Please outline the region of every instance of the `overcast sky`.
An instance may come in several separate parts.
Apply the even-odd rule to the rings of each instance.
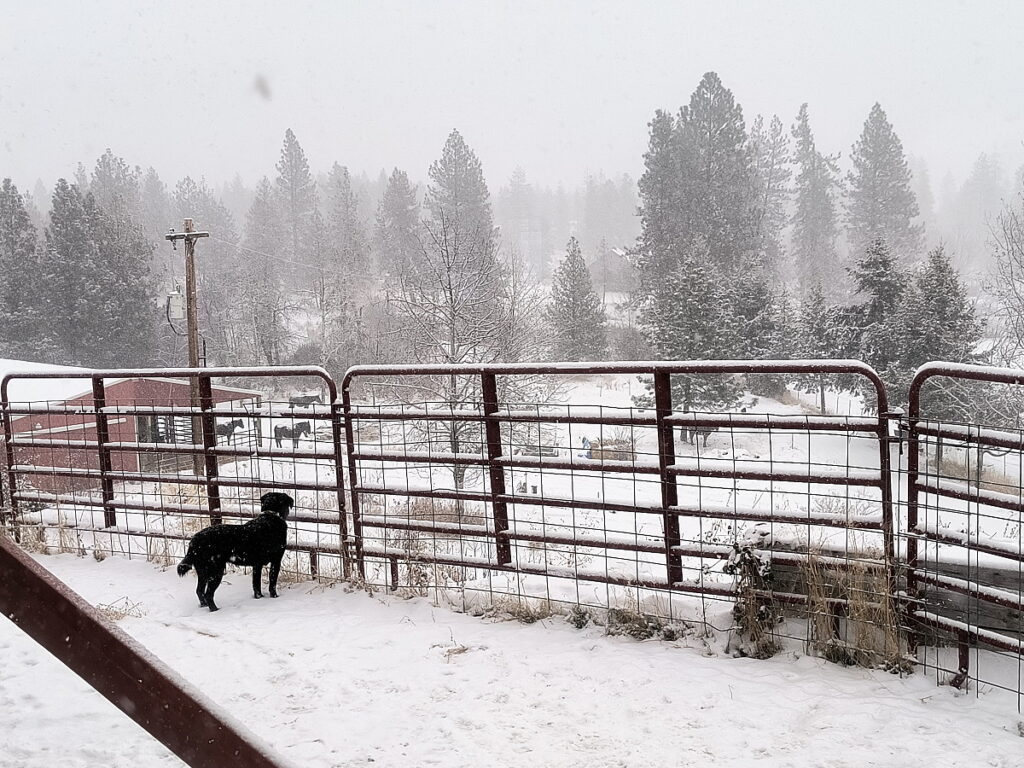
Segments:
[[[748,125],[756,113],[778,113],[788,127],[802,102],[808,102],[819,148],[847,156],[874,101],[881,101],[909,153],[927,159],[936,191],[947,170],[962,178],[979,152],[997,153],[1008,172],[1024,163],[1024,1],[955,2],[722,2],[358,2],[72,2],[0,0],[0,177],[11,176],[23,188],[71,174],[79,160],[90,168],[107,146],[133,164],[153,165],[170,185],[186,173],[216,183],[240,173],[247,183],[273,171],[286,127],[294,129],[314,170],[326,170],[334,160],[371,174],[396,165],[421,180],[455,126],[479,155],[493,193],[520,164],[535,183],[576,185],[588,172],[639,174],[653,110],[684,105],[705,71],[715,70],[743,106]]]

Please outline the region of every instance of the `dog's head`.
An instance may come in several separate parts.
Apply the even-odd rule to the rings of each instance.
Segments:
[[[293,499],[289,494],[278,492],[270,492],[265,494],[261,498],[261,511],[265,511],[273,512],[283,519],[287,518],[294,503]]]

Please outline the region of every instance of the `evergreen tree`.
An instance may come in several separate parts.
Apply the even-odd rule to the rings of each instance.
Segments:
[[[853,168],[847,177],[848,187],[847,217],[848,235],[853,252],[861,252],[878,238],[883,239],[903,263],[909,264],[917,257],[923,243],[923,231],[920,225],[913,223],[920,213],[911,186],[911,176],[901,143],[880,105],[876,103],[871,110],[860,138],[853,148],[851,157]]]
[[[982,362],[977,350],[983,334],[983,323],[978,320],[973,303],[967,298],[966,291],[944,249],[939,247],[929,253],[926,261],[909,282],[892,325],[899,348],[899,362],[892,367],[888,385],[897,398],[904,398],[915,370],[924,363],[934,360],[964,363]],[[967,398],[959,395],[964,389],[949,381],[931,382],[922,394],[923,411],[935,418],[966,421],[973,410],[967,406]]]
[[[308,265],[314,215],[317,209],[316,188],[304,153],[293,132],[289,128],[286,132],[279,162],[276,166],[278,173],[275,183],[275,194],[281,222],[286,235],[280,244],[282,251],[279,255],[292,262],[287,271],[292,282],[298,282],[302,265]]]
[[[864,254],[849,271],[855,283],[857,294],[865,299],[856,307],[857,357],[870,365],[886,380],[892,380],[900,364],[901,355],[897,319],[901,301],[906,290],[908,277],[898,264],[896,258],[883,240],[877,239],[869,245]],[[866,388],[861,391],[870,400],[874,388]]]
[[[707,72],[687,105],[680,110],[674,139],[675,151],[681,174],[676,183],[678,192],[677,205],[688,247],[701,242],[711,261],[726,270],[745,267],[756,251],[757,245],[752,224],[751,161],[742,109],[714,72]]]
[[[655,287],[642,316],[642,328],[649,344],[661,360],[686,360],[731,359],[737,344],[736,325],[730,294],[718,270],[702,258],[684,255],[673,270]],[[743,392],[733,376],[679,376],[673,378],[674,406],[686,412],[697,410],[721,410],[735,407]],[[648,396],[636,399],[639,406],[650,405],[654,400]]]
[[[552,359],[559,361],[602,360],[606,349],[606,317],[599,298],[593,288],[590,273],[583,258],[579,244],[575,238],[570,238],[567,248],[569,253],[554,272],[552,280],[551,301],[546,314],[553,329]]]
[[[328,236],[331,246],[333,261],[354,280],[363,280],[369,275],[370,263],[368,241],[363,223],[360,217],[358,199],[352,188],[351,178],[347,168],[335,162],[328,176],[325,194],[326,220]]]
[[[644,155],[645,171],[639,180],[641,232],[637,258],[641,294],[653,296],[663,277],[675,268],[678,249],[684,246],[684,229],[678,201],[681,171],[674,147],[675,121],[671,114],[658,110],[651,122],[648,151]]]
[[[246,363],[274,365],[280,364],[284,358],[290,338],[287,328],[287,320],[292,310],[283,290],[279,277],[279,254],[287,249],[287,243],[282,243],[282,226],[274,189],[265,177],[256,187],[255,195],[247,216],[244,244],[244,259],[239,268],[241,290],[239,299],[238,339]],[[284,238],[291,237],[292,232],[284,232]],[[311,213],[310,222],[315,220]]]
[[[453,130],[446,141],[441,157],[430,166],[429,173],[431,183],[428,187],[425,199],[425,205],[435,227],[440,226],[443,219],[451,240],[461,240],[486,258],[486,254],[493,252],[496,246],[496,240],[489,193],[483,177],[481,163],[457,130]]]
[[[95,165],[89,187],[97,205],[112,219],[119,222],[130,222],[137,226],[141,226],[140,169],[130,167],[124,159],[113,155],[112,151],[108,148]]]
[[[806,293],[814,287],[826,287],[830,295],[835,293],[841,278],[835,246],[838,228],[835,200],[838,170],[835,157],[822,155],[816,148],[810,127],[807,105],[803,103],[792,131],[795,144],[794,160],[798,168],[795,184],[795,196],[793,216],[792,247],[796,277],[802,293]]]
[[[145,235],[154,248],[154,271],[166,282],[171,273],[172,250],[164,237],[170,228],[178,228],[182,222],[176,220],[176,215],[166,186],[152,166],[141,176],[139,194],[139,223]]]
[[[8,177],[0,183],[0,356],[31,361],[48,359],[41,333],[41,298],[38,294],[41,279],[37,272],[37,234],[18,190]]]
[[[769,126],[765,128],[763,118],[759,115],[755,120],[750,130],[751,169],[754,228],[762,264],[776,277],[780,276],[783,258],[782,232],[787,222],[786,208],[790,194],[789,183],[791,178],[789,138],[780,119],[774,115]]]
[[[54,361],[97,367],[125,367],[149,364],[153,359],[156,335],[156,316],[148,270],[151,247],[136,224],[129,219],[115,217],[100,209],[91,193],[85,195],[61,178],[56,187],[46,237],[46,248],[40,262],[46,328],[45,337]]]
[[[820,285],[812,285],[801,302],[795,335],[795,356],[804,359],[830,359],[843,358],[841,335],[839,329],[839,313],[836,308],[828,304],[823,290]],[[835,377],[823,374],[804,377],[799,377],[795,383],[800,390],[808,392],[817,392],[819,399],[819,409],[822,414],[826,413],[825,395],[828,388],[839,386]]]
[[[416,194],[416,188],[411,186],[406,172],[395,168],[388,178],[384,192],[377,209],[374,243],[378,263],[386,274],[396,276],[407,270],[416,261],[420,249],[419,228],[420,209]]]

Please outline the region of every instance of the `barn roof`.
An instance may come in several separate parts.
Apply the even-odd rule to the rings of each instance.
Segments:
[[[43,378],[12,379],[9,385],[8,395],[10,402],[23,402],[62,401],[74,399],[91,393],[91,384],[80,378]],[[43,376],[48,373],[71,372],[89,372],[93,369],[70,366],[22,361],[0,358],[0,379],[10,373],[28,373]],[[259,391],[214,384],[213,389],[221,391],[237,393],[250,396],[261,396]],[[145,377],[153,380],[187,385],[187,379],[152,377]],[[107,387],[129,380],[124,378],[105,378],[104,383]]]

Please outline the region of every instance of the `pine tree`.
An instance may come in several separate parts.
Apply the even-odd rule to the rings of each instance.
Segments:
[[[684,240],[684,231],[679,202],[679,180],[681,172],[674,148],[675,122],[671,114],[658,110],[651,122],[648,151],[644,154],[645,170],[639,181],[641,233],[637,256],[641,294],[651,296],[664,276],[676,267],[676,255]]]
[[[352,189],[351,177],[347,168],[335,162],[328,176],[325,194],[325,205],[327,230],[334,263],[345,271],[354,279],[363,279],[368,276],[370,268],[369,246],[364,226],[359,213],[359,201]]]
[[[908,264],[917,258],[923,242],[923,231],[920,225],[913,223],[920,213],[911,186],[911,176],[901,143],[880,105],[876,103],[871,110],[860,138],[853,148],[851,157],[853,168],[847,177],[848,187],[847,217],[848,237],[853,252],[862,251],[878,238],[883,239],[903,263]]]
[[[289,340],[286,321],[292,309],[285,296],[279,276],[280,253],[289,247],[282,240],[283,229],[275,192],[268,179],[264,178],[258,184],[247,217],[244,244],[244,260],[239,269],[241,284],[239,308],[238,334],[247,363],[274,365],[282,363]],[[284,238],[290,237],[292,232],[284,232]]]
[[[673,270],[655,287],[642,315],[642,330],[659,359],[684,361],[732,358],[737,345],[736,324],[729,292],[719,270],[702,258],[684,255]],[[674,406],[685,411],[727,409],[736,406],[742,393],[734,378],[727,376],[673,376]],[[637,398],[638,405],[649,405],[652,401],[650,397]]]
[[[281,243],[282,251],[280,255],[292,262],[288,271],[292,283],[298,283],[302,265],[308,264],[314,214],[317,209],[317,200],[315,182],[311,176],[305,155],[293,132],[287,129],[277,168],[278,174],[275,183],[275,194],[281,220],[286,236]]]
[[[563,361],[602,360],[606,349],[606,317],[600,300],[593,288],[590,273],[586,265],[577,238],[570,238],[567,248],[567,256],[553,273],[550,305],[547,312],[548,320],[553,328],[552,356],[554,360]]]
[[[765,128],[763,117],[759,115],[751,126],[750,139],[752,193],[755,234],[762,263],[776,277],[780,276],[783,258],[782,232],[787,222],[786,206],[790,195],[789,183],[791,178],[789,138],[778,116],[773,116],[769,126]]]
[[[24,360],[45,360],[48,356],[42,346],[40,297],[38,293],[41,278],[37,273],[37,234],[17,188],[8,177],[0,183],[0,356]]]
[[[687,105],[680,110],[675,135],[676,156],[680,164],[681,178],[677,179],[679,213],[686,228],[687,244],[702,243],[713,263],[728,271],[734,268],[745,267],[757,248],[752,222],[751,177],[752,173],[748,140],[742,109],[714,72],[707,72]]]
[[[801,291],[805,294],[815,286],[826,287],[830,295],[834,294],[841,280],[835,245],[838,229],[835,201],[838,169],[835,157],[822,155],[816,148],[810,127],[807,105],[803,103],[792,131],[795,144],[794,160],[799,170],[795,181],[792,244],[795,272]]]
[[[841,342],[838,327],[838,310],[828,304],[821,285],[812,285],[801,302],[795,335],[795,356],[804,359],[832,359],[846,357],[841,351]],[[825,395],[828,388],[837,386],[838,382],[834,376],[820,374],[804,377],[799,377],[794,384],[801,390],[807,392],[817,392],[819,399],[819,409],[822,414],[826,413]]]
[[[431,183],[428,187],[425,199],[425,205],[435,226],[440,226],[443,219],[452,239],[463,241],[482,254],[492,252],[496,246],[496,240],[489,193],[483,177],[481,163],[457,130],[453,130],[446,141],[441,157],[430,166],[429,173]]]
[[[46,248],[40,262],[46,324],[45,340],[52,351],[54,361],[97,367],[127,367],[149,364],[153,360],[156,335],[156,316],[148,270],[151,247],[134,221],[109,215],[97,205],[91,193],[84,194],[61,178],[56,187],[46,235]]]
[[[420,251],[419,230],[420,207],[417,198],[415,186],[411,186],[406,172],[395,168],[388,178],[386,187],[377,209],[374,243],[378,263],[387,275],[396,276],[407,270],[416,260]]]
[[[940,247],[931,251],[908,285],[892,324],[894,335],[899,345],[899,360],[892,368],[887,383],[898,398],[908,391],[913,372],[921,365],[932,360],[965,363],[982,362],[977,350],[983,331],[983,323],[978,320],[974,306],[944,249]],[[922,394],[924,411],[934,418],[967,420],[970,410],[964,407],[968,399],[957,395],[964,389],[949,381],[935,381]]]
[[[849,271],[856,285],[857,294],[865,299],[856,306],[857,357],[870,365],[886,380],[892,380],[900,363],[900,344],[897,321],[898,311],[907,286],[908,278],[905,272],[900,268],[894,255],[883,240],[877,239],[869,245],[864,254]],[[870,401],[874,388],[862,388],[862,393]]]
[[[141,226],[140,169],[130,167],[124,159],[113,155],[109,147],[102,156],[98,159],[93,171],[89,188],[98,206],[111,218],[120,222],[129,221]]]

